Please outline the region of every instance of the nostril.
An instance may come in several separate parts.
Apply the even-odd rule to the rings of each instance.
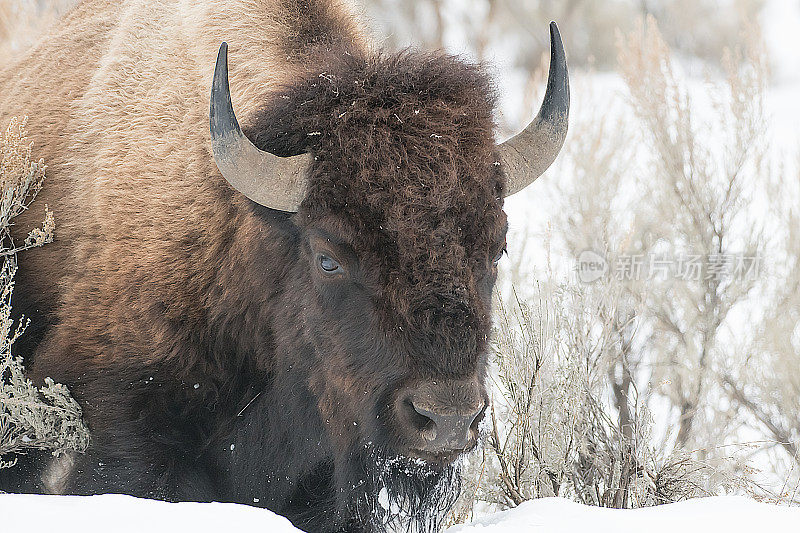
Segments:
[[[412,424],[417,431],[424,432],[430,432],[434,430],[436,424],[432,418],[426,414],[428,412],[422,409],[417,408],[411,399],[406,399],[403,404]]]

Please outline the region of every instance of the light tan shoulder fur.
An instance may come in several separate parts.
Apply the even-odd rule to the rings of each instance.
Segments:
[[[223,40],[229,43],[231,89],[237,112],[243,119],[261,103],[272,87],[293,78],[311,48],[345,40],[359,47],[367,46],[348,8],[332,0],[89,0],[80,3],[50,34],[16,64],[0,71],[0,124],[6,125],[12,116],[29,115],[28,131],[35,144],[35,154],[49,164],[44,188],[32,211],[19,218],[20,232],[38,224],[45,203],[54,211],[57,225],[56,243],[21,256],[21,282],[48,300],[91,296],[107,302],[121,286],[145,282],[148,272],[173,284],[186,284],[202,274],[190,267],[216,251],[188,245],[196,241],[214,243],[211,235],[239,222],[243,200],[232,194],[217,170],[209,153],[208,111],[210,86],[217,49]],[[164,257],[176,259],[171,265],[160,260]]]

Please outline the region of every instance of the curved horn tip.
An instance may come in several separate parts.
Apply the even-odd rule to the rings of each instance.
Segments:
[[[546,113],[559,112],[561,116],[548,115],[544,116],[540,114],[540,118],[551,121],[560,118],[568,117],[569,111],[570,94],[568,69],[565,51],[558,27],[555,21],[550,21],[551,44],[550,65],[548,75],[546,97],[539,112]],[[563,105],[548,105],[548,99],[559,101]]]
[[[551,55],[551,61],[556,58],[560,61],[557,62],[566,65],[565,53],[561,36],[556,22],[551,20],[550,25]]]
[[[552,20],[550,24],[551,46],[551,56],[546,90],[542,104],[536,118],[520,133],[498,146],[507,176],[507,186],[505,197],[518,192],[537,179],[553,162],[561,149],[567,133],[570,100],[567,64],[562,40],[556,23]]]
[[[214,81],[216,82],[218,78],[224,77],[227,81],[228,68],[227,61],[228,50],[228,46],[227,42],[223,41],[219,46],[217,58],[215,66],[215,72]]]
[[[283,158],[259,149],[242,132],[233,109],[228,76],[227,52],[228,46],[226,42],[222,42],[219,49],[212,84],[209,118],[213,159],[222,175],[232,187],[254,202],[269,208],[289,212],[296,211],[305,195],[305,170],[310,162],[309,154]]]
[[[240,134],[239,127],[232,105],[230,93],[227,56],[228,48],[227,42],[222,42],[219,49],[213,77],[210,105],[210,125],[213,138],[233,133]]]

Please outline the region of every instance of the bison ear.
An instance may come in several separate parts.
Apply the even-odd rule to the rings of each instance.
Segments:
[[[290,212],[296,212],[305,196],[306,188],[306,172],[311,160],[311,155],[305,154],[290,157],[283,157],[258,149],[243,133],[234,114],[229,85],[227,58],[227,43],[223,42],[219,49],[212,86],[210,106],[210,126],[213,158],[220,172],[232,187],[254,202],[269,208]]]
[[[539,113],[523,131],[497,146],[501,161],[507,177],[506,197],[521,190],[537,179],[552,164],[563,145],[567,133],[570,97],[567,65],[563,46],[558,28],[555,22],[550,22],[551,46],[551,58],[546,92]]]

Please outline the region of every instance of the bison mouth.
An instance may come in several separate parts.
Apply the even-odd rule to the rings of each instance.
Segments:
[[[411,449],[404,455],[410,459],[414,459],[422,461],[426,465],[431,468],[437,469],[445,468],[456,462],[461,456],[473,450],[474,446],[467,450],[433,453],[418,449]]]
[[[426,451],[411,444],[398,442],[395,435],[388,434],[363,443],[346,463],[349,474],[340,480],[356,490],[356,495],[351,492],[348,498],[349,515],[361,524],[369,524],[369,530],[376,532],[402,531],[409,532],[437,532],[441,530],[444,520],[460,494],[461,482],[461,459],[475,448],[477,443],[473,441],[465,448],[440,452]]]
[[[437,459],[422,451],[419,457],[406,453],[399,455],[386,453],[367,446],[368,460],[371,464],[369,469],[374,473],[370,481],[368,492],[363,500],[373,531],[391,531],[430,532],[439,531],[446,515],[460,494],[460,469],[457,459],[461,454],[447,454],[450,456]]]
[[[444,393],[456,392],[463,401],[436,411],[442,404],[424,387],[427,382],[415,382],[412,386],[392,384],[378,393],[371,402],[374,408],[357,414],[349,411],[352,420],[342,425],[349,428],[347,444],[333,449],[334,469],[334,492],[339,515],[344,524],[368,524],[368,531],[437,531],[460,494],[461,459],[476,448],[486,402],[478,381],[462,382],[436,380],[449,386]]]

